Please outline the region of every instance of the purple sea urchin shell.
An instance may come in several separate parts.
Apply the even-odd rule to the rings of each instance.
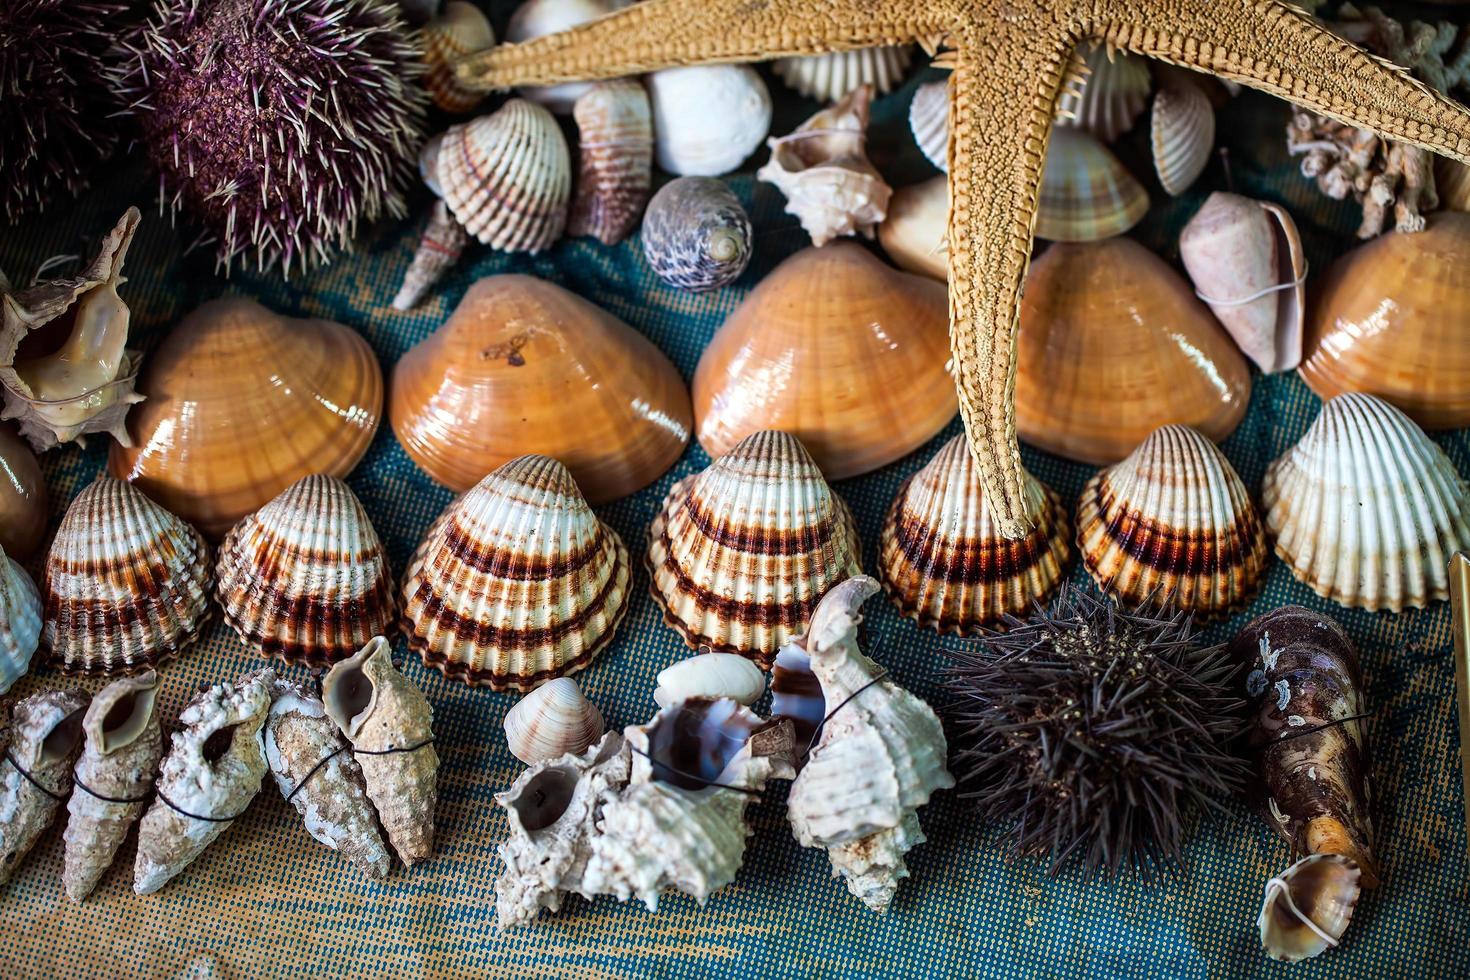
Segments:
[[[140,127],[144,148],[159,172],[160,202],[187,212],[204,229],[196,245],[215,243],[217,263],[227,271],[237,260],[265,271],[279,262],[286,273],[326,261],[334,249],[348,246],[361,221],[406,214],[404,196],[420,142],[425,96],[413,78],[423,70],[415,38],[403,25],[397,6],[384,0],[157,0],[149,24],[120,41],[125,54],[114,80]]]

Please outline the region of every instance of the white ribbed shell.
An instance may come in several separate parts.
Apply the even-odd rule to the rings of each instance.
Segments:
[[[789,86],[802,95],[825,102],[835,102],[861,85],[871,84],[879,95],[886,94],[901,82],[914,58],[912,45],[876,47],[808,56],[797,56],[778,59],[773,64],[774,71]]]
[[[5,694],[15,682],[26,673],[32,656],[38,644],[42,627],[42,604],[36,587],[24,569],[0,549],[0,695]]]
[[[938,81],[920,86],[915,92],[909,108],[909,121],[912,134],[918,147],[926,158],[941,171],[948,173],[947,153],[949,132],[948,120],[949,106],[948,82]]]
[[[1089,72],[1077,94],[1066,94],[1060,101],[1056,125],[1083,129],[1105,142],[1111,142],[1132,127],[1147,105],[1151,82],[1150,73],[1145,59],[1120,52],[1109,53],[1105,47],[1095,46],[1086,53],[1083,60]]]
[[[1188,189],[1201,174],[1208,162],[1215,143],[1215,113],[1209,98],[1197,86],[1186,84],[1161,89],[1154,97],[1152,115],[1151,142],[1154,165],[1161,184],[1168,195],[1178,196]]]
[[[507,745],[512,755],[529,766],[567,754],[582,754],[604,734],[604,719],[600,710],[585,697],[575,680],[567,677],[553,678],[525,696],[507,712],[503,724]]]

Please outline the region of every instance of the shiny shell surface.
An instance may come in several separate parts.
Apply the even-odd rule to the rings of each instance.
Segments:
[[[641,82],[634,79],[618,79],[597,83],[577,101],[573,111],[579,134],[579,173],[566,233],[572,236],[590,235],[611,246],[635,231],[651,192],[653,143],[652,116],[648,98]]]
[[[1121,235],[1136,225],[1147,213],[1149,202],[1147,191],[1122,165],[1108,148],[1082,130],[1060,127],[1052,130],[1039,194],[1035,233],[1037,237],[1056,242],[1092,242]]]
[[[35,552],[45,534],[48,510],[46,484],[37,460],[30,448],[8,424],[0,422],[0,548],[16,560],[26,560]]]
[[[944,282],[948,279],[948,241],[949,195],[947,177],[939,176],[923,182],[897,189],[890,200],[887,215],[878,230],[878,238],[889,258],[902,269]]]
[[[1196,85],[1182,83],[1161,88],[1153,100],[1151,128],[1151,145],[1155,170],[1166,193],[1176,197],[1185,192],[1201,174],[1209,161],[1215,142],[1215,112],[1208,96]]]
[[[776,74],[789,86],[804,96],[824,102],[835,102],[862,85],[871,85],[877,94],[882,95],[892,90],[902,81],[913,59],[913,48],[907,45],[866,48],[808,56],[798,56],[777,59],[772,66]]]
[[[697,65],[664,69],[650,73],[645,80],[653,111],[657,162],[660,169],[678,176],[717,176],[733,171],[760,146],[770,129],[773,105],[764,81],[749,65]]]
[[[744,207],[726,184],[714,178],[689,176],[677,178],[661,187],[649,203],[643,220],[642,241],[645,258],[661,280],[678,288],[696,292],[718,288],[734,282],[746,269],[753,251],[753,231]]]
[[[0,547],[0,695],[4,695],[19,678],[25,675],[38,644],[42,628],[42,603],[37,589],[27,572]]]
[[[489,21],[477,6],[464,0],[451,0],[421,29],[426,69],[423,84],[435,105],[449,113],[468,113],[484,99],[484,93],[466,89],[455,80],[452,64],[457,59],[492,47],[497,41]]]
[[[1311,854],[1296,862],[1268,883],[1258,923],[1262,945],[1268,956],[1278,961],[1295,962],[1318,955],[1338,943],[1348,928],[1363,886],[1361,869],[1351,859],[1335,854]]]

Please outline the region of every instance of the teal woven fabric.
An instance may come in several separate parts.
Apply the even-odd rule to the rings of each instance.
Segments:
[[[738,881],[700,909],[685,896],[667,896],[655,915],[635,903],[573,901],[532,928],[501,935],[494,928],[492,882],[506,822],[492,799],[520,770],[503,746],[501,722],[516,696],[453,686],[412,660],[405,667],[433,701],[440,756],[439,854],[425,867],[373,884],[307,837],[298,817],[268,783],[246,816],[160,894],[140,899],[130,892],[131,842],[93,897],[77,908],[61,896],[59,820],[0,897],[0,972],[7,976],[172,974],[202,954],[233,975],[751,976],[1215,977],[1285,975],[1261,954],[1254,922],[1265,880],[1288,862],[1287,849],[1241,803],[1198,825],[1188,849],[1189,871],[1178,879],[1087,882],[1073,869],[1052,880],[1037,860],[1009,861],[998,846],[999,827],[982,825],[955,792],[941,793],[920,815],[929,840],[908,855],[912,874],[886,918],[873,915],[831,878],[824,853],[798,848],[785,821],[782,783],[751,809],[753,833]],[[383,223],[365,232],[358,252],[304,277],[215,276],[208,256],[180,254],[192,233],[158,216],[151,178],[137,167],[122,167],[84,199],[0,236],[0,266],[22,282],[47,255],[86,250],[129,203],[142,206],[146,219],[126,264],[137,338],[146,348],[199,302],[224,293],[248,294],[285,313],[333,318],[362,331],[389,372],[398,357],[442,323],[473,280],[499,272],[526,272],[562,284],[635,326],[667,353],[688,379],[709,336],[763,275],[807,242],[776,190],[742,175],[731,181],[758,229],[755,260],[736,285],[704,296],[677,292],[653,278],[636,237],[614,248],[567,240],[540,257],[506,256],[475,245],[430,301],[408,315],[388,306],[417,240],[417,221]],[[1470,914],[1447,605],[1395,615],[1346,611],[1315,597],[1274,560],[1264,590],[1248,611],[1205,632],[1210,640],[1225,640],[1250,617],[1284,603],[1300,603],[1338,617],[1359,645],[1367,675],[1374,801],[1385,883],[1361,902],[1344,948],[1290,970],[1297,977],[1470,975]],[[1297,173],[1282,149],[1283,103],[1248,94],[1221,111],[1220,129],[1236,190],[1282,202],[1298,217],[1316,271],[1351,246],[1356,208],[1329,205]],[[650,718],[655,674],[689,652],[659,616],[639,567],[631,609],[610,650],[577,679],[615,727]],[[415,467],[385,424],[351,479],[400,569],[427,525],[451,497]],[[1267,463],[1303,435],[1320,404],[1296,377],[1257,378],[1249,415],[1223,448],[1254,492]],[[943,644],[876,598],[867,607],[870,652],[902,684],[939,706]],[[1209,190],[1227,185],[1218,159],[1188,196],[1169,201],[1153,181],[1142,133],[1134,132],[1119,153],[1154,192],[1155,209],[1134,235],[1177,265],[1177,231]],[[164,710],[171,718],[198,683],[233,676],[253,665],[231,633],[216,625],[205,641],[164,672]],[[877,473],[835,484],[856,514],[871,571],[881,517],[897,486],[958,430],[958,422],[924,449]],[[934,173],[912,147],[904,117],[914,89],[928,74],[879,101],[871,144],[877,165],[898,185]],[[670,483],[708,464],[694,444],[654,487],[599,510],[636,552]],[[54,528],[68,501],[102,467],[106,446],[99,441],[46,456]],[[1073,502],[1092,469],[1027,449],[1026,464]],[[771,80],[781,133],[816,109]],[[1470,473],[1470,439],[1455,433],[1436,435],[1462,473]],[[43,668],[17,692],[64,680]]]

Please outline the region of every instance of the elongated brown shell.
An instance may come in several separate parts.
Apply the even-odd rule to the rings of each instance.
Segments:
[[[591,235],[607,245],[616,244],[636,229],[651,192],[653,141],[652,117],[648,97],[641,83],[634,79],[618,79],[598,83],[577,101],[573,110],[579,132],[579,176],[567,228],[569,236]]]
[[[421,33],[424,49],[424,60],[427,70],[422,81],[436,107],[452,113],[468,113],[484,99],[485,94],[464,88],[454,79],[453,62],[457,59],[492,47],[497,41],[489,21],[477,6],[463,0],[449,0],[438,14],[423,27]]]

